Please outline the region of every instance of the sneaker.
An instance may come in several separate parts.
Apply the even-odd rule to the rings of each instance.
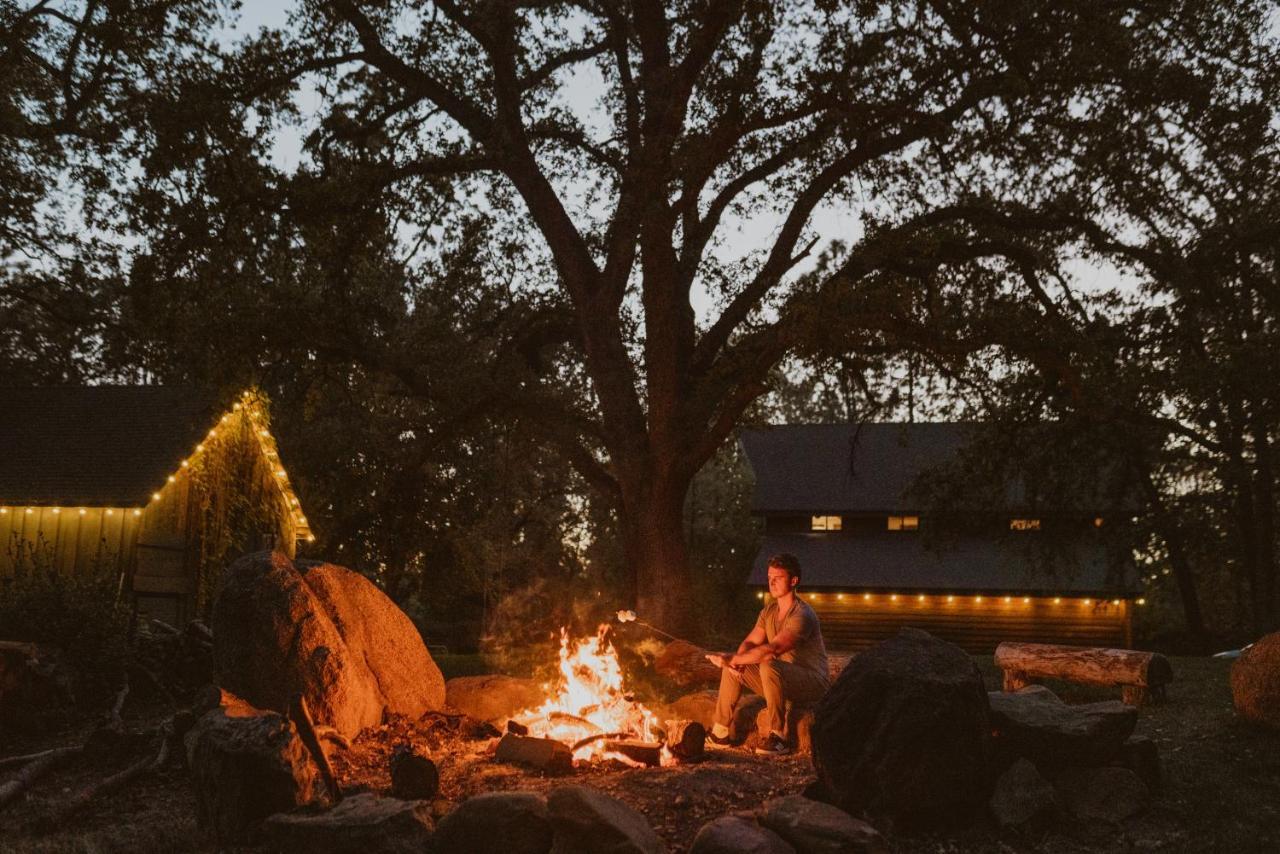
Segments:
[[[707,740],[714,745],[724,747],[732,746],[730,734],[727,730],[725,735],[721,736],[716,735],[714,731],[707,733]]]
[[[792,748],[789,746],[784,738],[775,733],[771,733],[760,745],[755,748],[755,753],[761,755],[784,756],[792,753]]]

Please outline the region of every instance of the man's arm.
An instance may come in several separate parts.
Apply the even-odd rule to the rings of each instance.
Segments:
[[[758,648],[765,643],[767,637],[763,626],[757,625],[744,639],[734,655],[710,654],[705,657],[718,667],[737,666],[731,663],[739,657],[750,650]]]
[[[771,643],[764,643],[764,631],[760,630],[762,636],[759,643],[746,648],[746,641],[739,649],[738,653],[728,660],[728,666],[737,667],[760,663],[771,658],[782,656],[793,649],[796,645],[798,639],[796,633],[791,630],[785,630],[777,635]]]

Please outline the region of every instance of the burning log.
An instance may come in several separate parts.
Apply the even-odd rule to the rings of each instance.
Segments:
[[[509,733],[502,737],[497,746],[495,757],[495,761],[528,765],[550,774],[566,774],[572,771],[573,755],[568,745],[554,739],[523,736]]]
[[[696,760],[704,756],[706,733],[705,727],[697,721],[683,720],[669,721],[666,736],[666,744],[671,753],[679,759],[686,761]]]
[[[662,744],[658,743],[635,740],[605,740],[604,745],[604,750],[618,753],[636,762],[651,766],[659,766],[661,762],[661,754]]]
[[[411,745],[404,744],[396,748],[390,760],[390,774],[392,782],[392,793],[395,797],[405,800],[425,800],[434,798],[439,790],[439,772],[431,759],[416,752]]]
[[[528,727],[511,718],[506,724],[506,732],[512,734],[520,736],[527,736],[529,732]]]

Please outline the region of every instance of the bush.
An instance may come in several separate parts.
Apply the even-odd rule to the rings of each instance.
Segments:
[[[13,576],[0,579],[0,635],[5,639],[40,643],[56,647],[76,675],[77,699],[91,702],[99,701],[119,688],[130,658],[129,636],[130,614],[117,599],[117,579],[110,572],[98,572],[77,576],[62,575],[47,568],[22,568]]]

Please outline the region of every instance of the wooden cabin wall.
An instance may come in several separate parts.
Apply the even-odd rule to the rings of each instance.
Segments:
[[[52,568],[63,574],[83,574],[101,570],[117,576],[127,572],[134,560],[136,543],[142,517],[129,508],[75,507],[33,507],[9,506],[0,515],[0,578],[11,576],[19,569]]]
[[[977,597],[956,595],[949,604],[946,595],[928,594],[922,603],[915,594],[900,594],[896,602],[887,594],[874,594],[868,602],[861,593],[810,593],[803,596],[819,616],[824,640],[830,650],[855,651],[874,645],[908,626],[919,628],[975,654],[990,654],[1001,641],[1039,642],[1089,646],[1128,647],[1131,643],[1129,602],[1093,599],[1088,605],[1083,598],[1063,598],[1057,605],[1052,597],[1031,597],[1027,604],[1022,596],[1012,596],[1007,604],[1002,595]]]

